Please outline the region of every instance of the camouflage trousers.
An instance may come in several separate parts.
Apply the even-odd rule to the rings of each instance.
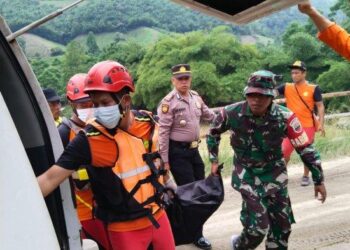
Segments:
[[[275,193],[262,198],[253,195],[249,195],[241,193],[243,201],[241,215],[241,222],[244,228],[234,247],[235,250],[245,250],[257,248],[267,234],[266,249],[282,250],[288,248],[288,239],[291,232],[291,224],[295,222],[294,220],[287,188],[284,188]]]

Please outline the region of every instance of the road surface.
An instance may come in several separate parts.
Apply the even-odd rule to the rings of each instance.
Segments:
[[[289,189],[295,218],[297,222],[292,228],[292,232],[289,243],[289,249],[301,249],[305,250],[309,249],[332,250],[350,250],[350,157],[346,157],[341,159],[322,163],[325,174],[328,195],[326,203],[322,204],[314,198],[313,186],[305,187],[300,187],[300,178],[303,170],[301,165],[293,165],[288,167],[289,179]],[[232,189],[230,185],[230,178],[224,179],[225,191],[225,200],[218,210],[206,223],[204,229],[204,234],[210,239],[215,250],[230,250],[230,238],[232,234],[239,234],[242,228],[239,219],[241,200],[239,193]],[[191,245],[177,247],[176,250],[193,250],[198,249]],[[258,249],[265,249],[262,243]]]

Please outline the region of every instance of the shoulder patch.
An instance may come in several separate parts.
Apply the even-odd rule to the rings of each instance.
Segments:
[[[302,126],[297,117],[296,117],[290,121],[290,125],[294,132],[297,133],[301,133],[302,131]]]
[[[169,105],[167,104],[162,104],[161,107],[162,113],[168,113],[169,109]]]
[[[136,121],[145,122],[149,122],[151,119],[152,114],[151,112],[147,113],[147,111],[139,110],[132,110],[133,115],[134,113],[134,118]]]
[[[88,124],[85,128],[84,130],[87,137],[97,136],[103,134],[100,131],[95,128],[90,124]]]
[[[98,132],[86,132],[86,136],[89,137],[101,135],[101,132],[97,131]]]

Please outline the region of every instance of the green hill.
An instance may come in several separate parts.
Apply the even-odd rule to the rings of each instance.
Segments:
[[[107,46],[116,40],[116,38],[119,39],[131,40],[136,42],[141,45],[145,45],[146,46],[154,44],[157,40],[166,34],[167,32],[147,27],[140,27],[123,34],[116,32],[109,32],[97,34],[95,34],[96,41],[99,47],[103,48]],[[88,35],[81,35],[74,39],[74,40],[79,42],[85,46],[87,38]]]
[[[37,57],[35,56],[43,57],[47,57],[51,56],[52,52],[52,48],[53,49],[59,48],[62,51],[64,51],[66,47],[58,43],[53,42],[36,35],[30,34],[25,34],[20,37],[25,41],[25,51],[27,56],[30,57]]]

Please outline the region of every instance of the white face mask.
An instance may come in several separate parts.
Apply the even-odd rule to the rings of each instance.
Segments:
[[[79,109],[75,110],[77,111],[78,118],[82,121],[86,123],[86,122],[92,118],[93,118],[94,110],[91,108],[88,108],[84,109]]]
[[[97,120],[104,126],[109,129],[111,129],[115,128],[118,124],[120,120],[121,116],[119,106],[118,104],[116,105],[106,107],[102,107],[94,108],[94,115]]]

